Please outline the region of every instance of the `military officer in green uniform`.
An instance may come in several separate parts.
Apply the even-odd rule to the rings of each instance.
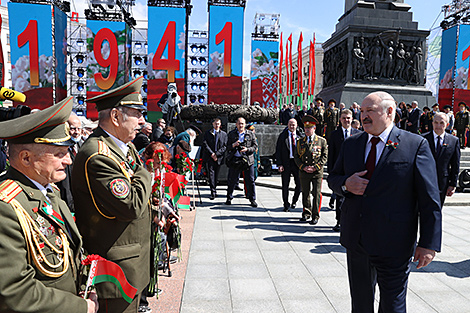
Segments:
[[[124,312],[137,312],[140,294],[149,283],[150,275],[150,257],[151,219],[149,201],[151,190],[151,176],[142,164],[134,146],[131,142],[145,121],[143,115],[144,108],[140,94],[142,77],[88,100],[88,103],[95,103],[99,114],[99,125],[82,146],[74,161],[72,176],[72,190],[76,208],[77,225],[82,234],[85,249],[90,253],[99,255],[119,265],[123,270],[129,283],[139,290],[131,304],[126,302],[115,285],[108,283],[98,284],[97,290],[101,312],[117,313]]]
[[[0,181],[0,312],[28,312],[57,313],[70,312],[85,313],[96,312],[98,308],[96,293],[86,300],[78,296],[80,263],[81,237],[66,203],[60,199],[60,193],[54,183],[65,179],[65,167],[72,163],[67,148],[73,144],[69,134],[67,120],[71,113],[73,100],[69,97],[59,103],[32,115],[27,115],[0,123],[0,138],[8,140],[10,167]]]
[[[467,142],[466,138],[466,134],[469,129],[470,125],[470,120],[469,113],[467,109],[467,106],[465,102],[460,102],[459,105],[459,109],[461,109],[457,113],[455,117],[455,121],[454,128],[456,129],[458,138],[460,142],[460,146],[463,150],[466,146]]]
[[[305,136],[298,141],[294,156],[294,160],[299,169],[299,176],[301,185],[302,195],[303,209],[301,221],[307,221],[311,219],[310,224],[318,224],[321,201],[321,187],[323,175],[323,168],[327,161],[328,154],[327,149],[327,143],[325,139],[315,134],[315,130],[317,122],[314,117],[307,115],[302,120],[305,130]],[[311,201],[310,193],[314,199]]]
[[[328,141],[331,134],[334,130],[336,130],[339,125],[339,121],[340,113],[339,109],[335,107],[336,103],[336,99],[330,99],[328,103],[328,108],[325,110],[324,115],[324,123],[326,127],[325,133],[325,137]]]
[[[323,99],[319,97],[318,96],[315,100],[316,105],[314,109],[313,110],[313,114],[311,114],[317,121],[319,126],[320,127],[316,128],[315,133],[319,136],[323,136],[323,127],[320,125],[323,125],[323,121],[325,110],[323,104]]]

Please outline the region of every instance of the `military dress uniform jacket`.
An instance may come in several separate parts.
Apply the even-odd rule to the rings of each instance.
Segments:
[[[332,109],[328,108],[327,108],[324,113],[324,122],[327,127],[336,129],[336,128],[339,124],[340,113],[339,109],[335,108]]]
[[[149,282],[150,274],[150,244],[151,232],[149,198],[151,191],[151,176],[141,163],[134,146],[129,143],[130,151],[134,163],[124,156],[122,151],[112,139],[102,128],[98,127],[83,145],[76,157],[73,169],[72,191],[75,201],[77,224],[83,237],[84,247],[91,254],[96,254],[116,263],[122,268],[129,283],[141,292]],[[103,299],[123,298],[115,285],[108,283],[97,284],[98,296]]]
[[[456,113],[455,118],[455,124],[454,128],[457,129],[462,130],[470,127],[470,116],[468,111],[460,112],[460,111]]]
[[[308,143],[308,137],[304,137],[298,140],[297,144],[297,148],[294,154],[294,158],[295,162],[301,171],[303,171],[305,166],[315,166],[316,170],[313,174],[323,174],[323,168],[327,161],[328,156],[328,152],[327,143],[326,139],[315,134],[312,142]]]
[[[35,312],[40,313],[87,312],[87,304],[85,300],[77,296],[78,271],[80,264],[80,251],[82,244],[80,235],[70,212],[55,186],[53,191],[57,200],[56,204],[51,206],[41,191],[25,176],[14,168],[10,168],[0,183],[0,312]],[[55,266],[59,265],[55,270],[46,263]],[[25,227],[20,226],[20,219],[24,225],[30,225]],[[30,234],[30,241],[25,234]]]

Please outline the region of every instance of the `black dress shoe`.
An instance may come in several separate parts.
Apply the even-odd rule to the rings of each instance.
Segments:
[[[332,229],[334,230],[332,231],[339,232],[340,232],[340,225],[338,222]]]
[[[308,222],[310,218],[311,217],[302,217],[298,220],[301,222]]]
[[[334,209],[334,202],[335,200],[334,199],[330,199],[329,204],[330,209]]]
[[[227,199],[225,203],[225,205],[231,205],[231,199]]]
[[[290,209],[294,210],[296,207],[296,203],[293,203],[290,205]]]
[[[216,199],[215,198],[214,195],[211,195],[209,199],[212,200]]]
[[[284,206],[283,211],[285,212],[289,212],[289,206]]]
[[[235,190],[242,191],[243,190],[240,186],[236,185],[234,188]]]
[[[254,207],[258,207],[258,205],[255,200],[251,200],[250,203],[251,206]]]
[[[316,225],[318,223],[319,217],[314,217],[310,222],[311,225]]]

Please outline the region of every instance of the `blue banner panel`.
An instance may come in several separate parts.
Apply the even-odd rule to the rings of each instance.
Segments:
[[[67,67],[67,15],[55,6],[54,5],[55,43],[56,71],[56,103],[67,97],[67,77],[66,79],[67,71],[66,73]]]
[[[217,103],[228,103],[237,104],[241,103],[241,87],[243,56],[243,39],[244,11],[244,7],[234,7],[210,5],[209,10],[209,76],[210,80],[209,89],[209,101],[213,101]],[[229,88],[230,93],[224,92],[223,88]]]
[[[52,14],[50,5],[24,3],[17,3],[9,2],[8,5],[9,16],[12,17],[9,24],[10,38],[12,73],[12,88],[26,95],[26,105],[35,108],[43,109],[53,104],[53,68],[52,21]]]
[[[129,67],[130,57],[130,40],[128,26],[123,22],[89,20],[87,23],[87,49],[88,53],[87,60],[87,96],[90,97],[119,86],[129,81],[130,77],[130,71]]]
[[[251,67],[251,100],[259,102],[262,107],[269,108],[277,108],[277,103],[278,82],[279,64],[278,56],[279,54],[279,41],[270,41],[252,40]]]
[[[157,7],[148,6],[148,63],[147,67],[148,77],[147,107],[149,112],[149,120],[153,121],[160,117],[160,114],[154,114],[151,112],[161,112],[158,102],[162,96],[166,92],[168,83],[177,83],[178,89],[178,93],[181,97],[183,103],[185,98],[184,93],[185,56],[186,46],[186,8]]]
[[[446,30],[442,32],[442,45],[440,66],[439,91],[439,97],[438,97],[440,105],[452,105],[453,91],[453,81],[455,69],[454,65],[456,53],[457,35],[457,26],[456,26]]]

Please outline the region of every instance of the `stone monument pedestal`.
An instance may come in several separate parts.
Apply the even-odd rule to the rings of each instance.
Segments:
[[[390,93],[398,102],[403,101],[410,103],[414,100],[418,101],[419,106],[431,105],[437,102],[430,91],[425,88],[425,81],[424,72],[426,61],[426,41],[429,31],[419,30],[417,22],[413,22],[410,7],[401,0],[345,0],[345,13],[339,19],[336,28],[330,39],[323,44],[324,53],[323,88],[319,95],[326,101],[333,98],[349,107],[353,102],[361,103],[366,95],[374,91],[385,91]]]

